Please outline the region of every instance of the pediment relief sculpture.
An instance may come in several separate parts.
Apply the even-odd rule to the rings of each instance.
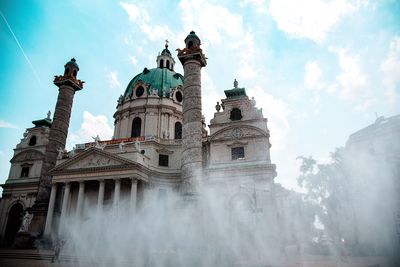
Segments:
[[[100,167],[117,165],[121,165],[124,164],[120,162],[111,158],[96,154],[92,154],[84,158],[79,161],[74,163],[66,168],[67,169],[78,169],[87,168]]]

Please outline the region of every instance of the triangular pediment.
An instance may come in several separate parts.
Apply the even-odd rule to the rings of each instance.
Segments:
[[[78,154],[70,159],[56,166],[52,171],[53,172],[73,170],[80,170],[98,168],[108,168],[126,166],[131,166],[135,164],[135,163],[129,160],[108,152],[92,147],[85,151]]]

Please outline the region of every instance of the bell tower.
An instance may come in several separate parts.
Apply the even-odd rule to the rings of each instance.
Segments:
[[[43,231],[45,224],[46,215],[49,201],[52,177],[48,173],[56,164],[58,149],[64,149],[65,148],[68,131],[73,100],[75,92],[82,90],[84,82],[78,79],[77,75],[79,68],[74,57],[64,65],[64,74],[62,75],[55,76],[54,80],[54,84],[59,88],[59,92],[49,136],[49,140],[46,146],[46,152],[40,178],[38,192],[34,206],[32,207],[33,219],[29,229],[31,234],[35,236],[40,235]]]
[[[185,39],[185,49],[178,49],[178,57],[183,66],[184,70],[183,99],[183,118],[182,141],[183,148],[182,157],[182,178],[183,190],[185,194],[192,195],[196,194],[199,181],[201,177],[202,163],[202,113],[201,90],[201,68],[207,66],[206,58],[200,47],[201,41],[194,31],[191,31]]]

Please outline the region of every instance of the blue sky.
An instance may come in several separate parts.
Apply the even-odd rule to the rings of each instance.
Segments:
[[[178,1],[34,1],[0,1],[0,80],[2,85],[0,93],[0,184],[6,180],[13,151],[26,128],[31,127],[31,121],[45,117],[47,110],[54,110],[58,90],[52,83],[54,75],[62,74],[64,65],[71,57],[75,57],[80,67],[79,78],[86,81],[84,90],[75,95],[67,148],[74,144],[91,140],[91,136],[98,134],[104,139],[111,139],[116,101],[131,79],[145,67],[154,68],[157,55],[163,48],[165,38],[169,40],[171,51],[183,47],[183,40],[190,30],[195,30],[201,39],[209,63],[203,70],[203,111],[208,122],[212,118],[215,103],[223,97],[223,90],[232,88],[234,78],[247,90],[247,94],[254,97],[268,119],[272,143],[271,158],[277,165],[278,176],[277,181],[290,188],[295,188],[299,164],[295,157],[311,155],[323,161],[328,160],[329,152],[344,144],[350,134],[374,122],[376,115],[388,117],[400,113],[400,1],[289,0],[195,1],[182,0]],[[182,74],[182,67],[177,65],[176,70]]]

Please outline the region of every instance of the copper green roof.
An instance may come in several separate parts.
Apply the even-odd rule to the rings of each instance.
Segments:
[[[185,37],[185,43],[187,39],[190,38],[196,38],[200,40],[199,38],[194,31],[192,31],[188,34],[190,35],[187,35],[186,39]]]
[[[149,96],[152,92],[153,88],[157,90],[160,97],[163,95],[163,89],[165,88],[166,92],[166,96],[169,97],[170,91],[171,88],[175,88],[180,85],[183,86],[183,82],[184,78],[181,74],[177,73],[166,68],[159,68],[149,69],[145,68],[142,73],[140,73],[133,78],[128,85],[126,89],[124,94],[124,98],[131,96],[134,89],[137,83],[140,81],[149,86],[146,89]]]
[[[167,45],[166,45],[165,49],[162,50],[161,55],[165,55],[172,56],[171,52],[169,50]]]
[[[246,96],[246,93],[245,88],[234,88],[232,89],[223,91],[228,99],[237,98],[239,98],[243,96]]]
[[[36,126],[34,127],[38,127],[45,126],[51,128],[52,124],[52,120],[48,118],[44,118],[46,119],[36,120],[31,122]]]

